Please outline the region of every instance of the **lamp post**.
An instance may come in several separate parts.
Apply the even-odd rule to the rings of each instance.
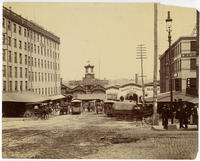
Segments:
[[[171,63],[172,65],[171,60],[171,35],[172,29],[171,31],[172,24],[172,20],[170,16],[170,11],[168,11],[168,16],[166,20],[166,30],[168,33],[168,37],[169,47],[168,51],[169,55],[169,79],[170,95],[170,108],[172,108],[173,104],[173,91],[172,76],[172,72],[171,68],[172,70]]]

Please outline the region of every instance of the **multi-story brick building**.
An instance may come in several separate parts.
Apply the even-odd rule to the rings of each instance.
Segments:
[[[180,37],[177,41],[173,43],[170,49],[171,66],[173,90],[178,91],[186,92],[187,89],[192,89],[195,93],[192,95],[197,95],[198,92],[196,86],[197,86],[196,81],[197,77],[196,68],[196,64],[198,60],[197,57],[197,52],[196,54],[197,48],[196,37]],[[160,57],[160,92],[162,93],[170,91],[169,82],[170,75],[169,70],[169,49],[167,49]]]
[[[38,94],[50,96],[51,95],[56,95],[60,94],[60,53],[59,48],[60,42],[60,38],[33,22],[26,19],[3,6],[3,28],[2,26],[3,34],[3,45],[2,43],[3,51],[3,59],[2,63],[3,67],[3,92],[26,91],[31,91]]]

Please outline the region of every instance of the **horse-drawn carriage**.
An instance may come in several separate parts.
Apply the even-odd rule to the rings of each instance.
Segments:
[[[70,103],[66,102],[64,102],[60,104],[60,115],[62,115],[66,114],[66,116],[69,112]]]
[[[142,105],[143,104],[137,104],[133,102],[119,102],[109,101],[105,101],[104,106],[105,114],[108,116],[113,116],[118,118],[127,119],[134,119],[132,118],[141,119],[144,117],[147,117],[152,115],[153,113],[153,108],[145,106],[144,108]]]
[[[24,118],[28,118],[39,119],[39,118],[44,119],[48,119],[51,113],[52,113],[52,109],[48,103],[36,103],[32,104],[28,104],[26,110],[24,114]]]

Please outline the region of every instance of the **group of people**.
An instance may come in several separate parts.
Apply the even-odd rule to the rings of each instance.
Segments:
[[[164,129],[168,129],[168,119],[171,119],[171,124],[173,124],[175,118],[179,120],[179,128],[188,128],[188,120],[191,115],[192,115],[194,120],[195,120],[194,123],[198,125],[198,114],[197,110],[198,110],[196,105],[192,108],[186,105],[188,104],[185,103],[180,103],[177,105],[171,105],[170,107],[170,104],[164,104],[161,111],[162,117],[162,124],[164,128]]]

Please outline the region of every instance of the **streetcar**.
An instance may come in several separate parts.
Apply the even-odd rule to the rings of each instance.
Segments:
[[[71,114],[81,114],[82,106],[82,101],[78,100],[73,100],[71,103],[71,105],[70,110]]]

